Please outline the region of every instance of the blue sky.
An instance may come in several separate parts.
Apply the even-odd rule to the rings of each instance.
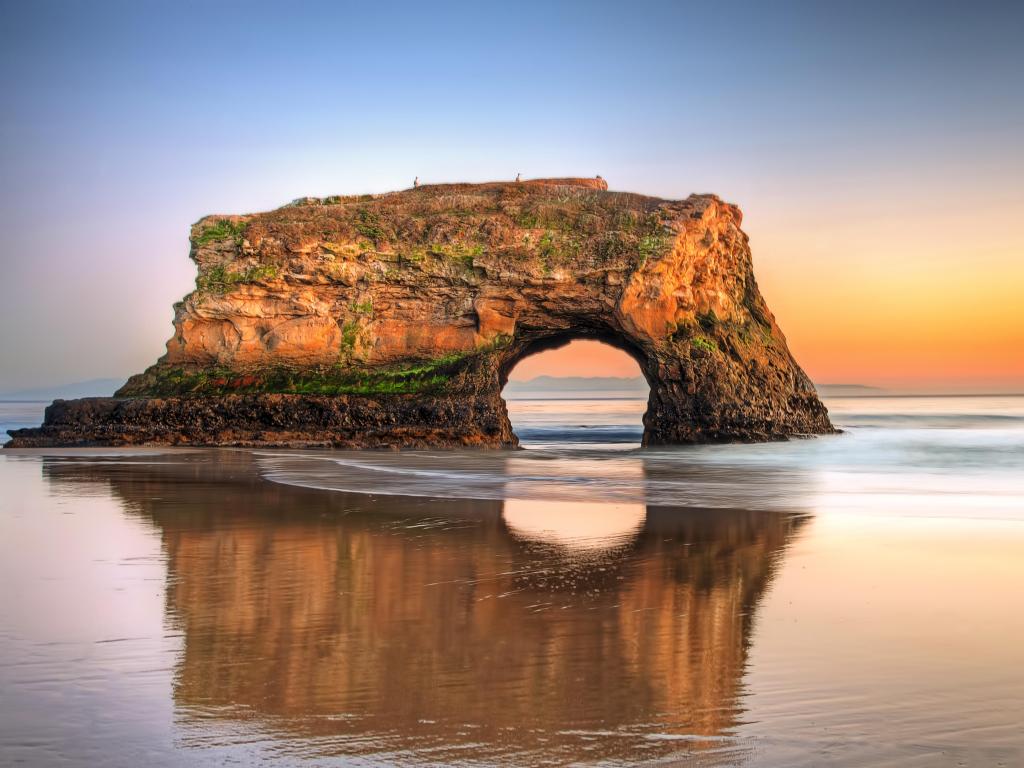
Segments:
[[[875,213],[905,205],[923,232],[906,235],[914,243],[939,220],[985,197],[1006,216],[1021,211],[1024,120],[1024,3],[856,3],[840,9],[829,3],[290,3],[16,2],[0,1],[0,212],[3,295],[0,301],[0,389],[136,372],[156,359],[170,333],[171,305],[189,290],[195,273],[187,257],[189,224],[207,213],[264,210],[300,196],[383,191],[408,186],[415,175],[427,182],[602,173],[614,187],[673,197],[711,190],[743,206],[769,299],[786,328],[804,325],[799,302],[787,297],[787,266],[821,258],[784,237],[796,221],[812,219],[847,241],[851,217],[888,231]],[[997,224],[980,217],[964,225],[963,248],[979,247],[1001,265],[1020,251]],[[874,270],[879,254],[840,254],[853,271]],[[814,338],[790,335],[812,351]]]

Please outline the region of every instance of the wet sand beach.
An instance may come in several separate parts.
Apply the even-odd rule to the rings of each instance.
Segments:
[[[1020,398],[997,401],[829,403],[845,435],[779,444],[642,451],[630,446],[632,404],[578,405],[605,413],[599,439],[570,441],[573,406],[524,405],[516,417],[528,450],[503,452],[376,452],[101,449],[0,452],[0,754],[5,764],[49,765],[396,764],[630,764],[658,762],[704,765],[1016,765],[1024,755],[1024,619],[1019,607],[1024,574],[1024,432]]]

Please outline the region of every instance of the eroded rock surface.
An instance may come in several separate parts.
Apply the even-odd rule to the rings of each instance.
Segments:
[[[434,185],[383,195],[303,199],[265,214],[206,217],[193,226],[191,256],[198,266],[197,289],[176,305],[175,330],[162,359],[133,378],[113,398],[58,402],[49,408],[43,427],[13,432],[12,446],[67,444],[325,444],[350,446],[515,445],[500,392],[512,367],[528,354],[579,338],[596,338],[634,355],[651,387],[644,444],[774,439],[833,431],[825,410],[758,291],[739,209],[709,194],[676,201],[609,191],[601,179],[551,179],[512,183]]]

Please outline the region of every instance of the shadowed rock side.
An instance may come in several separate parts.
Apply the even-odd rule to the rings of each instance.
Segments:
[[[43,427],[14,432],[11,447],[84,444],[337,445],[346,447],[475,445],[508,446],[516,444],[500,393],[511,368],[524,356],[580,338],[598,339],[628,351],[637,360],[650,385],[644,444],[764,440],[833,431],[825,410],[758,291],[739,209],[707,194],[676,201],[608,191],[601,180],[555,179],[515,183],[436,185],[382,195],[301,200],[266,214],[204,218],[191,228],[191,256],[198,266],[197,289],[176,306],[175,331],[165,354],[153,367],[129,380],[115,398],[57,402],[48,410]]]
[[[198,746],[209,742],[218,720],[245,723],[247,740],[262,732],[301,740],[317,755],[429,754],[439,764],[463,761],[469,753],[486,762],[563,763],[729,749],[728,734],[738,721],[742,680],[756,607],[785,548],[802,521],[796,516],[750,511],[648,508],[646,521],[635,537],[605,552],[577,554],[513,535],[504,524],[502,503],[389,499],[297,489],[256,480],[245,454],[226,454],[217,459],[130,467],[121,463],[49,461],[45,471],[52,483],[103,483],[160,533],[167,558],[167,607],[172,629],[183,634],[183,651],[175,671],[173,694],[186,743],[193,732]]]

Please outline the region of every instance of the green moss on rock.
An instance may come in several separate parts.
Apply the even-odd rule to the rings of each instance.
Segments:
[[[220,219],[203,229],[192,241],[197,247],[213,242],[230,239],[239,247],[244,239],[247,222],[234,222],[228,219]]]
[[[235,285],[262,281],[276,278],[279,270],[273,265],[263,265],[250,268],[241,273],[228,270],[222,264],[210,268],[199,275],[196,282],[198,289],[213,293],[222,294],[228,293]]]

